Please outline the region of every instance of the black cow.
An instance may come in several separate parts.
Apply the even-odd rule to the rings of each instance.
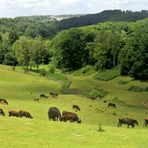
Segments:
[[[44,94],[40,94],[40,98],[47,98],[49,97]]]
[[[72,108],[76,110],[74,111],[80,111],[80,107],[77,105],[72,105]]]
[[[30,113],[26,111],[20,110],[19,113],[21,117],[31,118],[32,119],[33,118]]]
[[[148,118],[145,118],[144,121],[144,125],[143,126],[147,127],[148,123]]]
[[[58,121],[58,120],[61,116],[61,114],[58,108],[54,107],[50,107],[48,111],[48,117],[50,121],[52,119],[54,121]]]
[[[109,106],[116,108],[117,107],[115,103],[108,103],[108,107],[111,107]]]
[[[8,101],[6,99],[0,98],[0,103],[3,104],[8,105]]]
[[[4,109],[0,109],[0,115],[5,116],[5,114],[3,110]]]
[[[18,111],[10,110],[12,111],[8,111],[9,115],[10,116],[21,117],[20,113]]]
[[[132,126],[133,129],[136,123],[138,127],[138,124],[137,120],[129,118],[119,118],[118,127],[122,126],[122,124],[127,124],[127,127]]]
[[[64,121],[64,122],[68,121],[73,122],[81,123],[81,121],[77,115],[76,113],[64,111],[62,113],[62,117],[60,117],[60,121]]]

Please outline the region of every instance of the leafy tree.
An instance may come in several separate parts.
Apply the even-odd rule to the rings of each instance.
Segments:
[[[32,52],[31,53],[32,47],[32,42],[31,38],[28,38],[24,36],[22,36],[18,39],[20,40],[18,40],[13,44],[13,48],[14,48],[17,59],[17,61],[18,61],[20,65],[25,66],[26,70],[28,70],[30,61],[31,60]]]
[[[54,49],[55,60],[57,61],[57,64],[59,67],[73,69],[73,70],[76,69],[81,68],[87,61],[88,60],[86,54],[89,54],[85,52],[85,38],[83,33],[80,29],[76,29],[76,28],[74,29],[70,29],[72,30],[62,32],[58,35],[57,35],[53,41],[52,46]]]
[[[120,55],[121,67],[121,74],[124,75],[128,75],[133,77],[137,79],[148,79],[148,21],[143,22],[145,23],[139,23],[135,29],[135,30],[129,39],[126,46],[123,49]]]

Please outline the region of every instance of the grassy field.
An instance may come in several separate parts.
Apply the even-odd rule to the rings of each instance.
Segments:
[[[10,147],[14,148],[27,147],[60,148],[69,148],[67,147],[76,148],[115,148],[124,147],[131,148],[144,148],[148,147],[147,138],[148,140],[148,128],[143,128],[142,126],[144,117],[148,117],[148,92],[136,92],[128,91],[128,88],[133,85],[139,87],[148,87],[148,82],[133,81],[130,77],[123,77],[119,76],[112,80],[106,81],[97,80],[93,79],[93,74],[87,76],[67,74],[68,79],[72,82],[69,90],[70,94],[60,94],[57,99],[50,98],[46,99],[42,99],[38,102],[34,102],[34,98],[38,98],[41,93],[49,94],[49,91],[60,92],[62,88],[62,84],[56,80],[52,80],[42,77],[35,73],[24,74],[22,70],[18,67],[14,73],[11,67],[0,65],[0,97],[8,99],[9,105],[4,105],[0,104],[0,107],[5,111],[6,115],[5,117],[0,117],[0,147]],[[62,113],[63,110],[72,111],[72,104],[78,104],[82,110],[76,114],[82,119],[82,124],[76,124],[48,121],[48,117],[47,114],[49,107],[54,106],[58,107]],[[139,126],[132,129],[125,126],[119,128],[117,125],[119,117],[131,117],[137,119],[139,123]],[[25,119],[12,117],[8,117],[8,109],[19,110],[27,110],[33,115],[34,119]],[[103,99],[91,100],[87,98],[87,95],[94,87],[101,88],[109,92]],[[117,109],[109,108],[107,107],[107,103],[104,103],[104,99],[117,104]],[[98,125],[102,123],[102,128],[105,132],[98,132]],[[118,83],[120,80],[129,82],[123,85]]]

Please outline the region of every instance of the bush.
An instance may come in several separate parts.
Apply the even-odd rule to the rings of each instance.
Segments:
[[[143,88],[135,86],[130,86],[128,89],[128,91],[141,92],[145,91],[144,90]]]
[[[93,69],[92,66],[88,65],[82,69],[82,73],[84,74],[92,70]]]
[[[129,81],[121,80],[118,82],[118,84],[123,85],[127,84],[128,82],[129,84]]]
[[[47,71],[44,69],[40,69],[39,72],[40,76],[46,76],[47,75]]]
[[[141,92],[148,92],[148,87],[143,88],[135,86],[132,86],[128,88],[128,91]]]
[[[120,70],[118,68],[114,68],[110,70],[106,70],[102,72],[98,72],[94,77],[94,79],[103,80],[103,81],[107,81],[111,80],[120,75]]]
[[[93,100],[98,99],[102,99],[106,94],[107,96],[107,91],[106,91],[102,89],[94,89],[90,92],[89,97],[89,98]]]
[[[49,67],[48,73],[50,74],[54,74],[55,72],[55,66],[52,65],[50,66]]]

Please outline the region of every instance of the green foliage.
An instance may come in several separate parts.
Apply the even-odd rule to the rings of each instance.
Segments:
[[[75,29],[68,30],[70,31],[65,31],[61,32],[55,37],[53,41],[52,46],[54,49],[55,62],[57,62],[57,66],[61,68],[68,68],[72,70],[75,70],[80,68],[87,63],[88,57],[89,52],[85,51],[85,40],[83,32],[82,33],[81,29],[73,28]]]
[[[54,74],[56,69],[55,70],[55,66],[54,65],[50,65],[48,71],[49,74]]]
[[[96,89],[92,89],[89,95],[89,98],[93,100],[97,99],[101,99],[105,96],[107,95],[107,91],[103,90],[104,89],[94,88]]]
[[[46,70],[42,68],[42,69],[39,70],[40,77],[41,76],[46,76],[47,75],[47,71]]]
[[[95,41],[96,45],[94,49],[94,51],[93,55],[96,60],[97,61],[95,65],[96,65],[96,69],[101,69],[101,70],[105,69],[109,69],[116,66],[118,62],[118,56],[120,48],[120,37],[119,33],[114,31],[115,30],[110,30],[108,31],[103,31],[99,32],[98,36],[97,36]]]
[[[144,87],[146,88],[142,87],[134,86],[133,85],[129,87],[128,90],[128,91],[139,92],[145,92],[143,91],[148,92],[148,87]]]
[[[144,21],[146,22],[142,22],[138,24],[137,25],[134,32],[129,39],[128,43],[126,45],[123,49],[120,56],[121,66],[121,74],[124,75],[128,75],[133,77],[136,79],[148,79],[148,49],[147,51],[148,43],[148,20]]]
[[[129,84],[129,81],[121,80],[118,82],[118,84],[123,85],[127,84],[128,82]]]
[[[103,72],[98,72],[94,77],[94,79],[96,79],[104,81],[108,81],[113,79],[120,75],[120,71],[119,68],[114,68],[110,70],[101,71]]]

